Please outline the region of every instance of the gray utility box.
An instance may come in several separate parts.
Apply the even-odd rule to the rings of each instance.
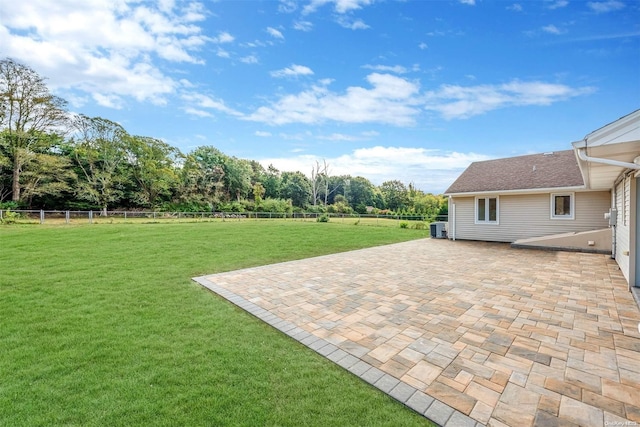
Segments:
[[[435,222],[430,224],[430,234],[431,238],[447,238],[446,224],[448,223],[444,222]]]

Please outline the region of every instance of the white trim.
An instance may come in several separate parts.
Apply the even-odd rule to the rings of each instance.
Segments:
[[[575,192],[557,192],[550,194],[550,220],[575,220]],[[570,215],[555,215],[555,198],[561,196],[570,196]]]
[[[624,137],[629,138],[629,134],[638,128],[637,122],[640,118],[640,110],[636,110],[631,113],[616,120],[586,135],[582,140],[578,141],[572,142],[573,147],[577,149],[583,148],[600,146],[614,144],[624,142]],[[633,141],[633,138],[627,141]],[[621,136],[623,140],[620,142]]]
[[[591,190],[582,185],[580,186],[566,187],[544,188],[527,189],[505,190],[477,191],[457,193],[445,193],[444,196],[457,197],[472,197],[476,196],[489,197],[497,194],[504,195],[534,194],[547,194],[551,192],[598,191],[603,191],[601,190]]]
[[[499,195],[494,194],[492,195],[488,195],[484,197],[476,196],[474,199],[474,224],[479,225],[499,225]],[[485,200],[485,218],[488,218],[489,214],[489,199],[496,199],[496,220],[492,221],[487,219],[483,220],[478,220],[478,200],[481,199]]]

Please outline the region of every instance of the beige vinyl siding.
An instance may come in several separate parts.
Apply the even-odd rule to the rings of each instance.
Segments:
[[[630,222],[630,204],[631,178],[626,176],[617,186],[615,190],[616,198],[615,202],[617,213],[616,238],[616,243],[615,258],[625,278],[629,281],[629,255],[624,255],[625,252],[630,251],[630,235],[631,231]]]
[[[474,222],[475,208],[475,197],[454,197],[451,202],[455,204],[455,219],[450,217],[449,232],[455,231],[455,239],[513,242],[519,239],[543,236],[562,233],[593,230],[608,227],[608,221],[604,219],[604,213],[609,211],[611,199],[609,190],[597,192],[574,192],[575,219],[551,219],[551,198],[550,193],[519,195],[499,195],[499,220],[497,224],[483,224]],[[455,226],[451,222],[455,220]]]

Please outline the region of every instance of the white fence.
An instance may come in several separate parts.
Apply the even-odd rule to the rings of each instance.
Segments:
[[[283,219],[309,221],[317,221],[320,216],[325,215],[329,217],[330,221],[351,221],[355,222],[362,220],[368,223],[382,221],[386,222],[391,221],[423,222],[433,220],[423,215],[390,215],[323,213],[304,212],[290,213],[264,212],[167,212],[145,211],[84,211],[63,210],[0,210],[0,219],[6,222],[49,223],[101,223],[119,221],[155,222],[165,220],[214,221]],[[439,216],[434,220],[441,221],[446,221],[446,216]]]

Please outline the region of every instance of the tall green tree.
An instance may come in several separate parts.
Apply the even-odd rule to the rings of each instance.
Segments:
[[[229,199],[234,198],[238,201],[247,198],[252,189],[251,180],[253,171],[251,164],[248,160],[240,159],[233,157],[224,156],[222,166],[225,173],[224,178],[225,186]]]
[[[366,206],[373,206],[374,202],[374,194],[375,186],[367,179],[361,176],[357,176],[350,179],[348,187],[348,200],[351,206],[360,213],[366,213]]]
[[[384,198],[387,208],[396,211],[405,208],[408,204],[409,200],[407,187],[399,180],[390,180],[382,183],[380,187],[380,190]]]
[[[279,170],[270,164],[264,174],[262,182],[265,192],[264,197],[267,198],[276,199],[280,197],[280,191],[282,180],[281,174]]]
[[[21,198],[27,206],[33,207],[34,198],[41,199],[46,198],[55,199],[60,198],[73,193],[73,184],[77,182],[77,176],[72,167],[72,162],[70,158],[59,154],[31,153],[32,158],[25,161],[24,169],[21,175],[21,188],[22,186]]]
[[[211,146],[204,146],[198,148],[187,154],[180,172],[180,183],[179,198],[182,203],[197,205],[207,204],[211,209],[219,203],[224,190],[224,177],[225,173],[223,167],[224,154],[216,148]]]
[[[73,187],[77,181],[77,177],[74,171],[70,157],[64,151],[65,143],[62,137],[56,134],[40,135],[42,142],[36,151],[28,151],[23,159],[20,177],[21,194],[20,199],[21,204],[33,208],[34,199],[38,201],[40,207],[44,207],[43,203],[45,199],[49,201],[56,200],[71,196],[73,192]]]
[[[8,153],[9,149],[8,142],[5,138],[6,131],[0,132],[0,202],[3,202],[11,196],[12,178],[12,162]]]
[[[282,181],[280,190],[280,194],[282,198],[291,200],[293,205],[301,208],[306,206],[310,202],[312,193],[311,189],[311,185],[307,177],[303,173],[298,171],[299,172],[282,172]]]
[[[12,165],[12,200],[16,202],[21,200],[21,186],[20,177],[24,164],[34,152],[45,151],[50,138],[43,138],[43,135],[60,132],[67,120],[66,101],[50,93],[43,77],[27,66],[7,58],[0,61],[0,128],[7,154]]]
[[[108,206],[119,202],[123,196],[125,187],[128,181],[127,170],[127,152],[129,136],[123,127],[116,123],[100,117],[88,117],[84,115],[79,115],[73,121],[74,137],[72,141],[72,151],[75,162],[81,176],[77,188],[77,194],[80,198],[98,205],[103,211],[103,215],[106,215]]]
[[[134,198],[137,203],[146,207],[154,207],[164,197],[168,197],[175,186],[178,178],[175,167],[182,155],[179,150],[160,140],[154,138],[142,136],[132,136],[127,139],[126,148],[128,153],[127,158],[134,187]]]

